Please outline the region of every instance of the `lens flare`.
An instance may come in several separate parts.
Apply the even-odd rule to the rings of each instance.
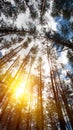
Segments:
[[[10,104],[16,107],[17,107],[18,104],[20,110],[21,109],[23,108],[23,106],[27,109],[29,109],[29,105],[31,110],[32,111],[36,109],[37,99],[37,92],[35,95],[35,89],[37,89],[37,86],[35,85],[36,83],[36,78],[37,77],[33,76],[30,75],[28,79],[27,76],[23,77],[23,78],[20,76],[17,78],[12,87],[11,94],[10,102],[12,102]]]
[[[27,81],[23,82],[20,82],[20,83],[16,88],[14,92],[15,98],[17,99],[23,97],[24,93],[25,94],[26,82]]]

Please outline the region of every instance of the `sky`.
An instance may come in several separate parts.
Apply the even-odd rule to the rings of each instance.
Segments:
[[[14,0],[4,0],[7,2],[11,2],[12,5],[16,5],[15,4]]]

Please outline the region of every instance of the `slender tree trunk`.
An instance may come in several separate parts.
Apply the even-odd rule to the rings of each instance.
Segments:
[[[29,101],[30,99],[29,103],[30,102],[28,106],[27,121],[26,124],[27,122],[26,129],[27,130],[31,130],[31,111],[30,113],[31,109],[32,106],[31,105],[32,100],[32,96],[33,86],[30,85],[30,94]],[[29,73],[28,74],[26,84],[29,82],[30,75],[33,63],[33,59],[32,58],[30,65]],[[26,89],[27,86],[25,86],[25,89]],[[26,91],[27,90],[25,90],[25,91]]]
[[[44,130],[44,121],[43,108],[43,100],[42,93],[43,87],[42,82],[42,78],[41,65],[41,61],[40,59],[39,68],[39,80],[38,91],[38,95],[37,108],[37,114],[36,112],[37,116],[37,128],[35,129],[40,130]]]
[[[5,91],[6,94],[4,96],[0,104],[0,108],[2,109],[2,112],[0,116],[0,120],[2,120],[3,115],[6,108],[6,106],[7,106],[11,96],[12,96],[11,92],[13,91],[10,92],[10,90],[11,89],[12,91],[13,86],[12,88],[11,87],[11,84],[12,86],[14,81],[15,82],[18,75],[20,78],[20,72],[21,74],[25,64],[25,62],[28,56],[27,54],[26,58],[24,58],[23,62],[20,67],[13,79],[9,86],[10,86],[10,87],[10,89],[9,88],[8,88],[7,92]]]
[[[53,67],[53,64],[49,55],[48,48],[48,44],[47,47],[47,57],[50,69],[50,76],[52,88],[53,92],[56,105],[57,109],[58,118],[60,125],[60,129],[62,130],[66,130],[66,125],[62,111],[61,105],[59,101],[58,92],[57,87],[55,83],[54,75],[52,65]]]
[[[18,53],[21,49],[21,48],[16,52],[11,52],[13,53],[5,58],[7,59],[3,59],[0,64],[0,68],[1,67],[6,63],[10,61],[11,59],[12,58],[18,54]]]
[[[19,45],[19,46],[12,50],[8,53],[2,58],[0,60],[1,61],[5,60],[8,56],[13,54],[13,52],[14,52],[20,48],[21,48],[21,45]]]
[[[9,72],[18,62],[20,56],[18,56],[11,66],[7,69],[9,70],[7,70],[2,78],[2,81],[4,81],[6,77],[7,77]]]
[[[11,88],[11,92],[12,90],[14,88],[10,86],[13,86],[13,85],[15,82],[18,76],[19,78],[20,74],[21,73],[22,73],[25,65],[26,65],[27,60],[30,52],[32,50],[30,50],[26,57],[24,57],[22,64],[21,63],[20,67],[16,73],[14,77],[11,81],[10,83],[9,81],[9,85],[7,85],[11,87],[8,87],[9,88],[5,91],[6,95],[5,93],[1,101],[2,102],[4,102],[8,95],[9,97],[10,93],[9,95],[10,92],[9,92]]]
[[[70,111],[67,100],[65,94],[64,90],[63,89],[60,77],[58,73],[58,70],[56,70],[58,75],[59,81],[61,88],[60,92],[65,106],[69,120],[72,128],[73,130],[73,119],[71,114]]]
[[[40,63],[40,71],[39,69],[40,73],[40,78],[39,91],[40,101],[41,113],[41,130],[44,130],[44,121],[43,108],[43,101],[42,92],[43,88],[42,81],[42,77],[41,64],[41,60]]]
[[[69,73],[71,72],[67,72],[67,76],[70,78],[72,83],[73,83],[73,76]]]
[[[56,97],[56,92],[54,87],[55,87],[53,82],[52,71],[50,71],[51,80],[53,93],[54,95],[54,97],[57,109],[58,118],[60,125],[61,130],[66,130],[65,122],[62,112],[61,108],[60,103],[57,96]]]
[[[40,17],[41,25],[43,21],[43,17],[45,9],[46,0],[41,0],[41,8]]]

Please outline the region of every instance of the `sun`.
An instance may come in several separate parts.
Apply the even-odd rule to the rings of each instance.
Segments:
[[[18,77],[13,87],[12,96],[12,98],[16,101],[14,102],[21,101],[19,102],[26,101],[24,102],[28,101],[27,102],[30,100],[31,92],[33,85],[32,86],[31,75],[28,80],[27,76],[26,75],[23,79],[20,75],[19,78]],[[33,78],[33,80],[34,80],[34,79]]]
[[[25,86],[24,81],[23,84],[22,82],[18,88],[16,88],[15,93],[15,97],[18,98],[22,96],[23,96],[23,95],[25,91]]]
[[[26,90],[28,86],[27,87],[28,82],[27,84],[27,79],[24,80],[26,81],[22,81],[18,82],[19,80],[16,82],[16,87],[14,89],[14,95],[16,99],[18,99],[22,98],[25,94]]]
[[[35,86],[36,82],[36,77],[35,77],[31,75],[30,75],[28,79],[26,75],[23,79],[20,75],[18,79],[17,77],[17,81],[16,79],[14,86],[13,84],[13,88],[11,92],[12,93],[11,96],[10,102],[12,103],[9,103],[15,107],[18,105],[20,110],[21,109],[22,109],[24,105],[24,108],[29,109],[30,106],[31,111],[35,110],[37,107],[36,108],[37,104],[37,93],[35,94],[34,92],[37,88],[36,84]]]

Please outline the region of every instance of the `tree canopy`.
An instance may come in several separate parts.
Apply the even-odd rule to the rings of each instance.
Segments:
[[[73,130],[73,0],[16,0],[0,0],[0,130]]]

